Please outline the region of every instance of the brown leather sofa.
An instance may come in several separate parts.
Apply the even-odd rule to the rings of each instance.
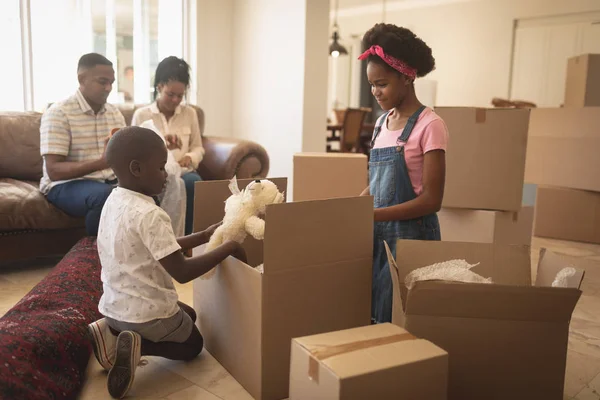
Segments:
[[[0,112],[0,264],[12,261],[44,256],[65,254],[81,237],[85,236],[84,220],[68,216],[50,204],[39,191],[39,181],[42,175],[42,159],[40,155],[40,123],[42,114],[34,112]],[[231,179],[234,175],[240,178],[266,177],[269,169],[269,158],[264,148],[257,143],[231,138],[202,136],[206,154],[197,171],[204,180],[214,180]],[[129,126],[135,108],[120,108]],[[204,132],[204,112],[196,106],[201,131]]]

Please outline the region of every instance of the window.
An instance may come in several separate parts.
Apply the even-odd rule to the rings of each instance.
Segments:
[[[24,96],[23,66],[20,13],[20,2],[17,0],[4,0],[0,2],[0,37],[5,39],[10,38],[10,40],[3,40],[2,48],[3,58],[3,64],[2,68],[5,78],[3,84],[3,94],[0,98],[0,111],[22,111],[25,109]]]
[[[104,55],[114,63],[116,81],[108,101],[112,103],[148,103],[152,100],[154,72],[160,60],[168,55],[183,56],[184,30],[190,29],[189,24],[184,24],[184,6],[189,7],[192,0],[52,0],[50,7],[47,0],[0,0],[0,33],[2,37],[11,39],[3,42],[4,73],[9,77],[4,84],[5,95],[0,98],[0,111],[45,110],[49,104],[65,99],[74,93],[78,87],[76,68],[79,58],[85,53],[96,52]]]

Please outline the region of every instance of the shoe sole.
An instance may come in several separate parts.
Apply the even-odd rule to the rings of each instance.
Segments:
[[[87,326],[88,332],[92,339],[92,345],[94,354],[97,360],[102,367],[107,371],[111,369],[113,365],[109,359],[107,355],[106,342],[102,333],[100,329],[98,328],[97,323],[93,323]]]
[[[133,382],[135,374],[135,370],[139,361],[141,349],[139,336],[131,332],[123,332],[118,336],[116,345],[117,349],[114,364],[108,375],[108,379],[107,383],[109,394],[114,398],[120,399],[124,397],[129,390]]]

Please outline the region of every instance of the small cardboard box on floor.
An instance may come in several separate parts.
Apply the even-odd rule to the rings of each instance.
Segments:
[[[530,111],[526,109],[491,109],[440,107],[434,110],[445,122],[449,131],[449,141],[446,157],[446,177],[443,207],[485,210],[511,211],[518,212],[521,207]]]
[[[600,158],[598,152],[600,148],[600,107],[587,107],[583,108],[546,108],[532,109],[527,154],[525,182],[534,184],[600,192],[600,179],[597,174],[600,169]]]
[[[546,187],[538,187],[536,199],[535,228],[535,236],[542,237],[600,244],[600,193],[562,188]]]
[[[366,399],[389,400],[446,400],[447,394],[448,354],[432,343],[415,337],[402,328],[388,323],[374,325],[293,339],[292,347],[290,379],[290,400],[361,400]]]
[[[359,196],[368,185],[368,163],[367,156],[363,154],[343,153],[299,153],[294,155],[293,164],[293,171],[294,177],[293,181],[294,189],[293,193],[294,201],[304,201],[322,199]]]
[[[567,73],[565,89],[565,97],[564,106],[580,108],[583,107],[596,107],[600,106],[600,54],[586,54],[570,58],[567,64]]]
[[[442,241],[459,242],[493,243],[502,244],[531,245],[534,214],[534,208],[530,206],[524,206],[519,212],[452,209],[444,208],[438,212]]]
[[[256,400],[278,400],[287,398],[289,387],[290,348],[292,338],[368,325],[370,320],[373,218],[372,197],[349,198],[287,203],[268,206],[266,211],[264,243],[249,238],[243,243],[248,255],[248,265],[231,257],[221,263],[209,279],[198,278],[194,282],[194,304],[206,348]],[[230,195],[227,181],[197,182],[195,189],[195,232],[223,219],[225,201]],[[270,179],[284,192],[287,184],[287,179]],[[238,180],[239,188],[243,189],[252,180]],[[253,268],[264,262],[264,274]]]
[[[430,341],[449,353],[449,375],[448,398],[452,400],[538,399],[551,400],[563,400],[563,392],[570,319],[574,308],[581,294],[579,287],[583,278],[583,271],[579,270],[568,280],[568,288],[551,287],[557,272],[570,265],[571,260],[543,250],[540,256],[535,286],[531,286],[530,248],[526,246],[399,240],[396,260],[388,253],[393,283],[393,323],[403,327],[416,336]],[[472,264],[481,263],[472,270],[486,278],[491,277],[494,283],[456,283],[444,281],[419,281],[408,291],[404,284],[404,278],[410,271],[437,263],[461,258]]]

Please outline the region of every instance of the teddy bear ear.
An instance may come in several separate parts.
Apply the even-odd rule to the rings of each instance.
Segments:
[[[238,185],[236,176],[234,176],[230,181],[229,188],[232,194],[235,195],[240,194],[240,191]]]

